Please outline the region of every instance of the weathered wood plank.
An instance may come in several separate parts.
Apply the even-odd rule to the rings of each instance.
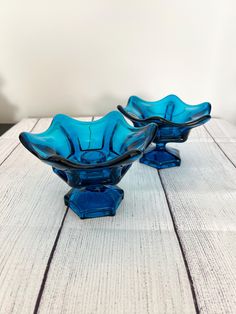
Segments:
[[[191,273],[199,307],[202,313],[235,313],[236,309],[236,197],[236,170],[216,144],[217,143],[203,143],[199,142],[191,143],[187,143],[183,144],[181,149],[182,157],[182,163],[181,167],[162,170],[160,174],[169,200],[176,225],[186,257],[187,262]]]
[[[212,121],[208,124],[210,125],[206,125],[206,128],[211,135],[219,146],[234,165],[236,168],[236,126],[227,121],[219,119],[212,119]]]
[[[1,138],[0,136],[0,166],[6,159],[16,147],[18,144],[19,146],[19,141],[15,139],[9,139]]]
[[[180,249],[173,226],[163,190],[155,170],[135,162],[128,173],[119,184],[125,191],[125,198],[115,217],[100,218],[81,221],[73,212],[69,211],[64,223],[61,235],[52,262],[39,309],[40,313],[135,313],[195,313],[190,287]]]
[[[190,142],[213,142],[213,140],[209,134],[205,129],[203,125],[202,126],[195,128],[192,129],[190,133],[189,137],[187,141]],[[181,145],[182,145],[182,143],[178,144]]]
[[[0,137],[0,166],[5,160],[17,146],[20,143],[18,138],[21,131],[31,131],[34,127],[36,124],[38,120],[36,119],[25,119],[15,125]]]
[[[116,217],[81,221],[70,211],[66,219],[49,274],[40,308],[41,312],[64,313],[77,312],[84,308],[85,313],[120,313],[144,312],[155,313],[190,313],[194,311],[190,289],[176,237],[160,184],[152,169],[136,163],[120,184],[126,191],[125,200],[119,209]],[[182,167],[162,171],[161,176],[165,186],[168,178],[163,178],[163,172],[171,173],[167,181],[173,184],[167,195],[170,199],[170,192],[175,198],[175,219],[179,223],[178,227],[190,267],[200,307],[203,313],[234,313],[235,288],[235,205],[235,181],[228,174],[233,166],[229,163],[225,163],[225,156],[219,152],[214,143],[189,143],[181,144]],[[0,185],[0,246],[0,280],[2,284],[0,291],[0,313],[32,313],[47,261],[64,213],[63,196],[68,187],[51,173],[50,167],[42,164],[19,145],[0,169],[0,182],[6,181],[5,187]],[[46,129],[51,120],[43,118],[33,131],[38,132]],[[176,172],[187,167],[190,172],[181,173],[188,179],[185,186],[183,178],[179,183]],[[204,134],[196,136],[196,142],[207,142]],[[188,188],[195,196],[187,199]],[[197,145],[198,155],[192,148],[185,149]],[[204,215],[199,215],[199,209],[203,210]],[[217,163],[213,162],[215,153]],[[208,160],[205,155],[207,147]],[[204,183],[202,190],[201,179]]]
[[[18,141],[19,134],[24,131],[31,131],[37,122],[39,120],[36,118],[32,118],[28,119],[24,119],[20,121],[20,122],[16,124],[1,136],[0,138],[12,139],[16,139]]]
[[[236,141],[236,126],[233,124],[225,120],[219,119],[212,119],[205,125],[207,129],[214,138],[216,142],[220,143],[221,142],[231,142],[235,143]]]
[[[8,314],[17,313],[32,313],[34,308],[37,297],[50,253],[65,212],[63,197],[68,190],[68,186],[54,174],[49,167],[38,160],[26,150],[23,146],[19,145],[1,166],[0,171],[0,268],[0,280],[1,284],[0,295],[0,313]],[[38,123],[36,130],[41,131],[45,130],[47,126],[48,120],[41,119]]]
[[[222,150],[223,150],[226,155],[234,165],[236,168],[236,141],[235,143],[227,142],[219,142],[218,144]]]

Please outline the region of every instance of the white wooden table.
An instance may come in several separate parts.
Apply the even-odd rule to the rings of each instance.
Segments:
[[[40,132],[47,128],[52,119],[25,119],[0,137],[0,314],[24,313],[109,313],[141,313],[236,313],[236,128],[227,122],[214,118],[206,125],[194,130],[186,143],[173,145],[181,150],[182,166],[159,171],[136,162],[119,184],[125,190],[125,197],[115,217],[81,220],[70,210],[65,208],[63,198],[69,187],[53,173],[49,167],[38,160],[19,143],[18,134],[22,131]]]

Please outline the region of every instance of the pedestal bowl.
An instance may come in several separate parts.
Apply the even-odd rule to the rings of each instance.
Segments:
[[[77,120],[61,114],[55,116],[50,126],[45,132],[38,134],[23,132],[19,137],[22,144],[33,154],[42,161],[51,166],[54,172],[72,188],[64,197],[65,204],[71,208],[80,218],[89,218],[115,215],[117,209],[124,195],[123,190],[117,186],[119,182],[131,166],[134,161],[141,157],[145,149],[152,141],[157,129],[156,124],[150,124],[140,127],[133,127],[126,122],[122,114],[117,111],[113,111],[102,118],[92,122],[85,122]]]
[[[134,126],[138,127],[142,126],[146,126],[150,123],[155,123],[158,127],[153,142],[155,144],[155,148],[144,153],[143,157],[140,160],[140,162],[155,168],[160,169],[172,167],[176,166],[180,166],[181,161],[179,151],[173,148],[166,147],[166,144],[170,142],[179,142],[177,143],[185,142],[188,138],[191,129],[199,126],[207,122],[210,118],[211,107],[210,103],[206,102],[196,105],[189,105],[183,102],[181,99],[174,95],[170,95],[160,100],[151,102],[150,101],[146,101],[136,96],[131,96],[128,101],[126,107],[117,106],[118,110],[133,122]]]

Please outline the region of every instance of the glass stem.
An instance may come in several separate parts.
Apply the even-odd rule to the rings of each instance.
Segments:
[[[157,143],[156,146],[156,150],[161,151],[165,151],[166,150],[165,145],[166,147],[166,143]]]
[[[93,185],[85,187],[84,191],[85,189],[85,191],[96,192],[103,192],[105,190],[105,186],[103,185],[97,184],[99,185]]]

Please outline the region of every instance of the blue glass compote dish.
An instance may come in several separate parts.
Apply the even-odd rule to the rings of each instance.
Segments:
[[[199,126],[207,122],[210,118],[211,107],[210,103],[206,102],[196,105],[189,105],[183,102],[181,99],[174,95],[170,95],[162,99],[154,102],[146,101],[136,96],[131,96],[126,107],[117,106],[118,110],[133,122],[134,126],[138,127],[147,125],[150,123],[156,123],[158,126],[153,142],[156,147],[146,152],[140,160],[140,162],[155,168],[160,169],[172,167],[176,166],[180,166],[181,161],[179,151],[173,148],[166,147],[166,144],[170,142],[185,142],[188,138],[191,129]]]
[[[52,167],[53,171],[72,188],[64,197],[65,204],[71,208],[81,218],[89,218],[105,216],[114,216],[119,205],[124,195],[123,190],[117,186],[119,182],[131,166],[134,161],[141,157],[145,149],[152,141],[155,135],[157,126],[153,123],[142,127],[135,127],[128,124],[121,113],[117,111],[112,111],[101,119],[89,122],[80,121],[61,114],[55,116],[49,128],[44,132],[39,134],[35,134],[26,132],[21,133],[19,138],[23,145],[33,154],[41,160]]]

